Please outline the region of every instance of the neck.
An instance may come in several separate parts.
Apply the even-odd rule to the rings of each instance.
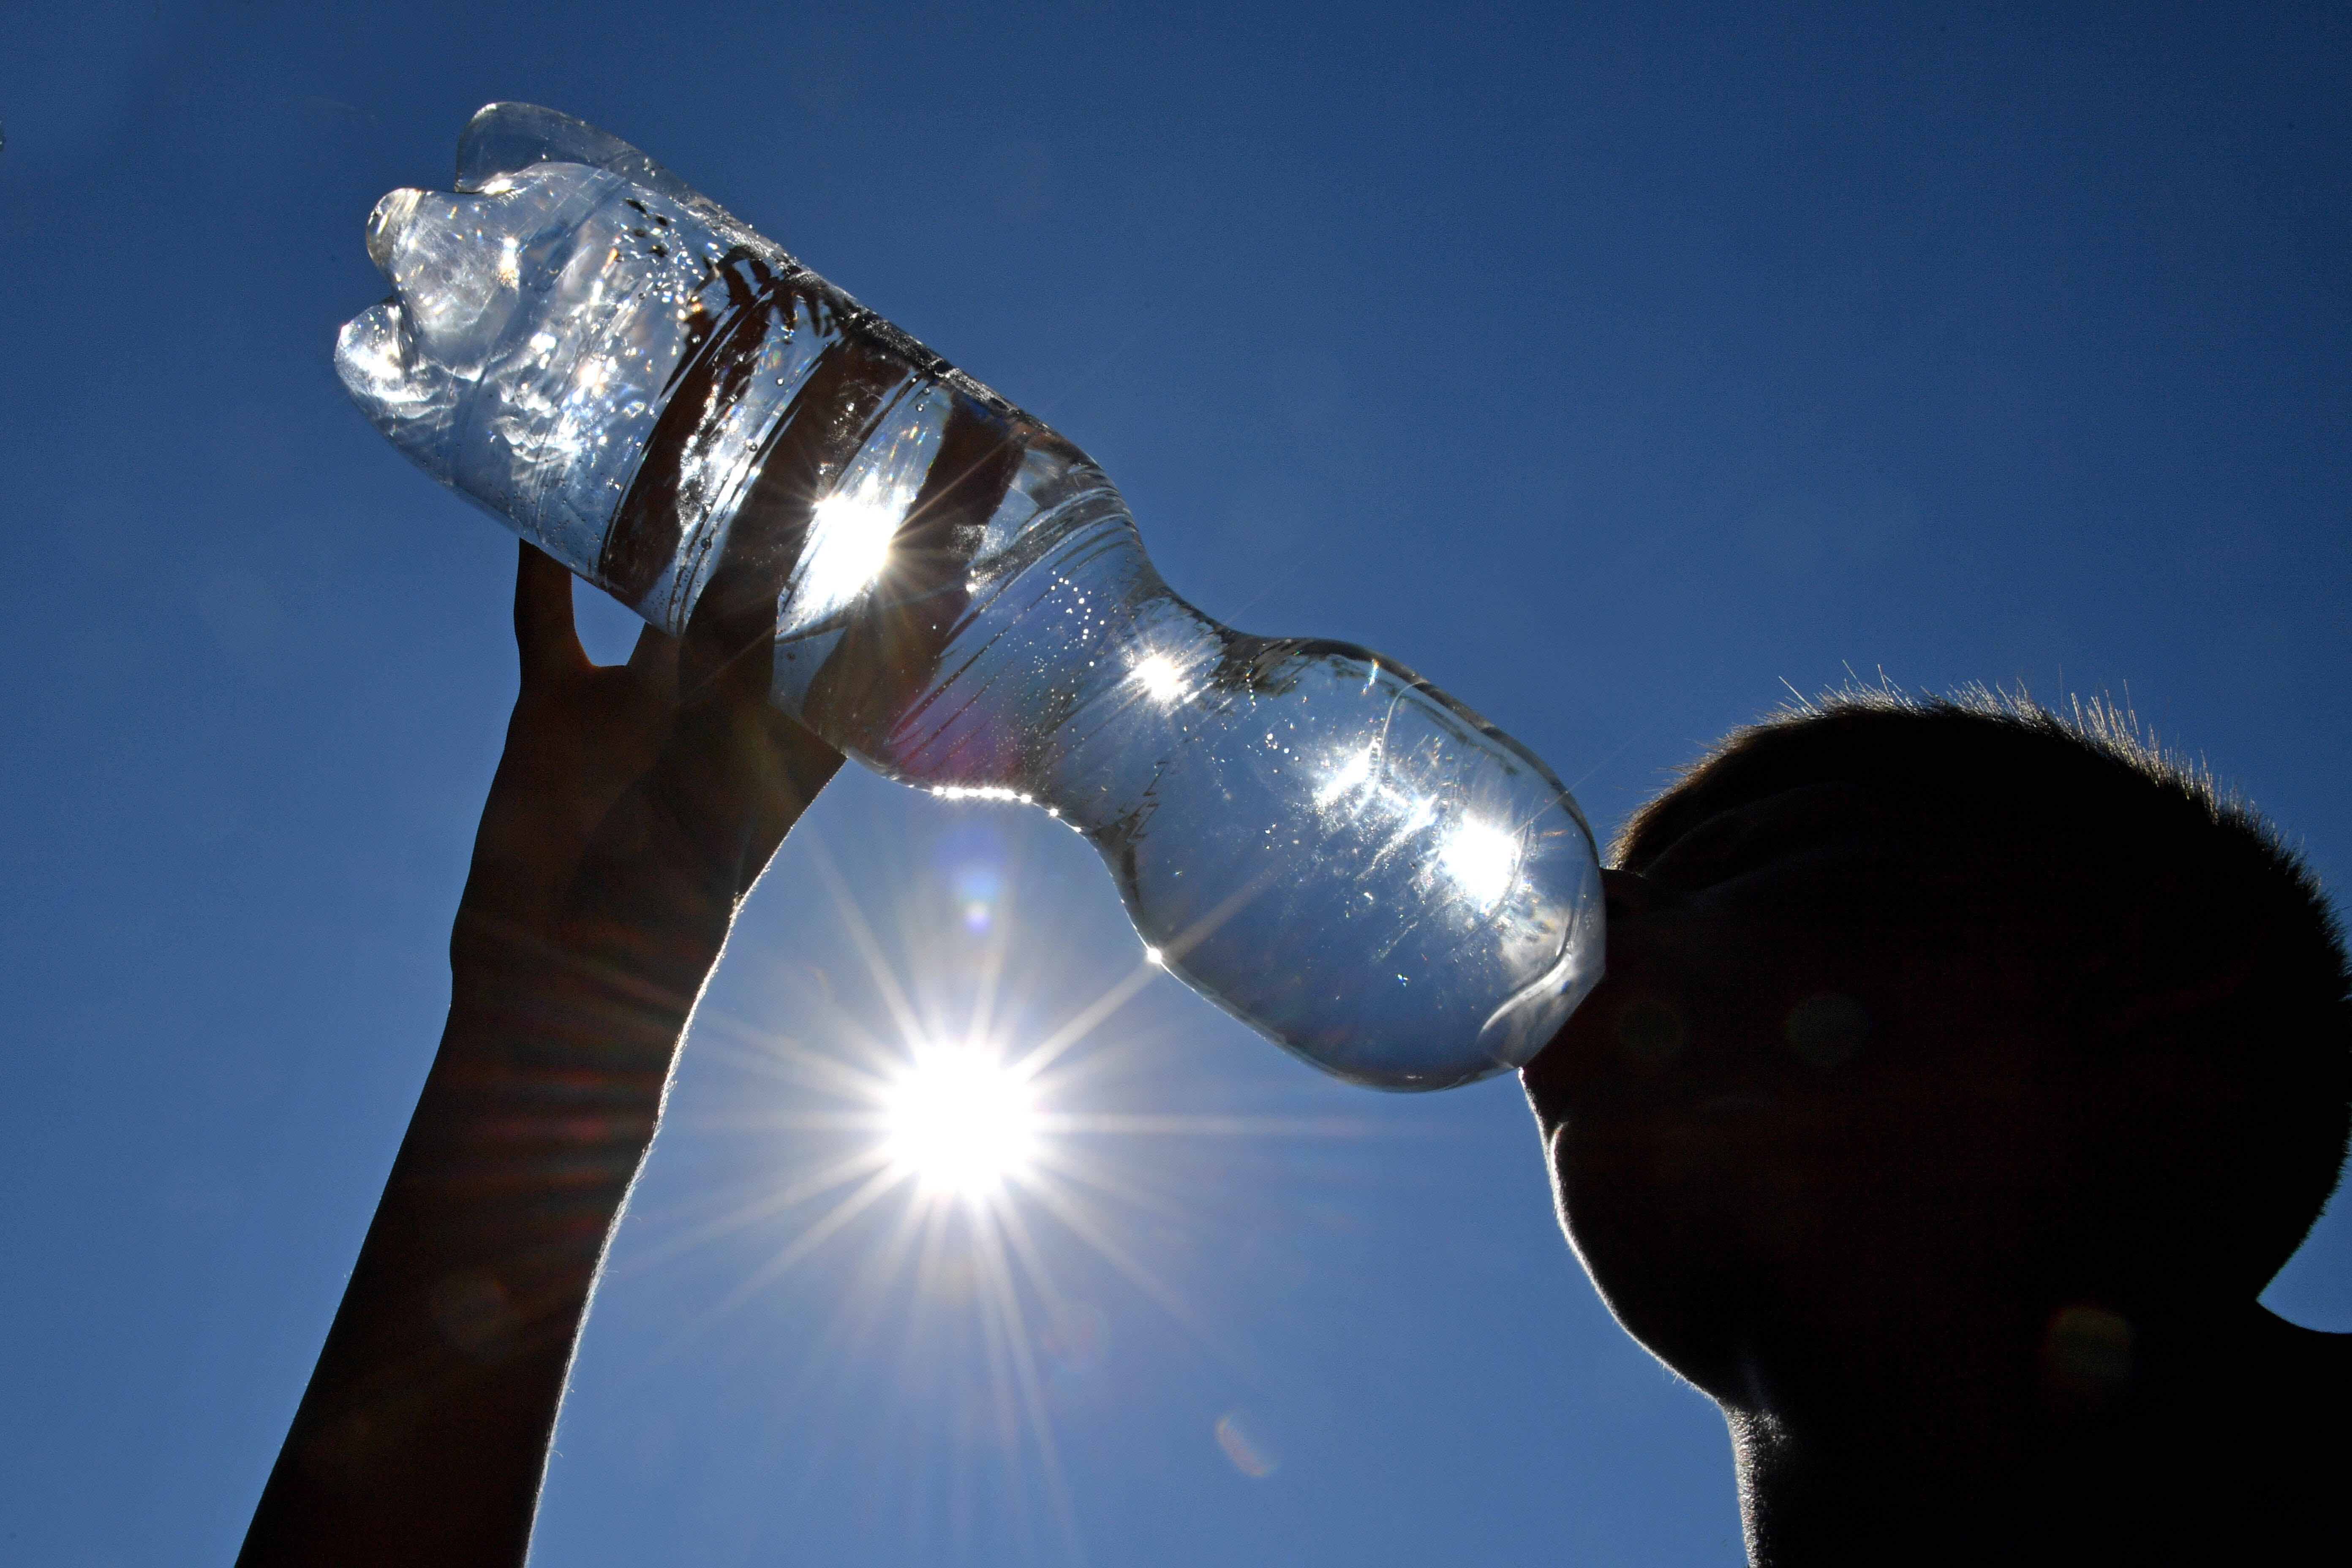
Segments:
[[[2274,1533],[2283,1544],[2314,1530],[2333,1540],[2342,1528],[2321,1506],[2352,1454],[2331,1415],[2352,1387],[2352,1338],[2302,1331],[2252,1305],[2126,1324],[2119,1314],[2077,1310],[1988,1365],[1929,1358],[1936,1370],[1906,1387],[1771,1377],[1766,1368],[1749,1381],[1775,1393],[1738,1405],[1726,1402],[1751,1560],[1756,1568],[1831,1568],[1850,1563],[2179,1561],[2247,1559],[2249,1547]]]

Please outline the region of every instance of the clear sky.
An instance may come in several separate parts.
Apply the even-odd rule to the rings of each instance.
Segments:
[[[1605,832],[1712,735],[1850,670],[1923,689],[1976,679],[2116,697],[2275,815],[2334,888],[2352,880],[2352,15],[2337,7],[1169,6],[345,6],[81,1],[0,11],[0,517],[16,575],[0,700],[0,972],[8,1005],[0,1119],[0,1556],[50,1564],[197,1564],[231,1555],[314,1357],[438,1034],[447,924],[512,690],[507,536],[413,470],[345,403],[328,363],[336,324],[385,293],[360,245],[370,205],[394,185],[444,184],[467,115],[497,97],[550,103],[629,138],[1094,454],[1123,486],[1165,576],[1205,609],[1247,629],[1352,638],[1409,661],[1548,757]],[[1381,1097],[1320,1079],[1162,977],[1083,1034],[1058,1088],[1064,1177],[1012,1211],[1030,1247],[992,1252],[947,1222],[904,1251],[904,1191],[829,1221],[842,1187],[801,1195],[844,1148],[824,1067],[899,1047],[894,986],[927,1029],[956,1030],[993,975],[1002,1029],[1044,1038],[1133,973],[1138,948],[1089,850],[1044,820],[845,777],[814,808],[752,902],[716,984],[584,1344],[538,1546],[542,1563],[1718,1563],[1738,1554],[1725,1440],[1712,1411],[1615,1331],[1553,1229],[1530,1120],[1509,1080],[1427,1100]],[[2352,1203],[2271,1291],[2296,1321],[2352,1330]]]

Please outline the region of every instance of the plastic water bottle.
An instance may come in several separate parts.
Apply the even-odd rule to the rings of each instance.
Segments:
[[[397,291],[341,330],[336,368],[362,409],[413,460],[683,643],[688,672],[750,657],[769,664],[773,702],[870,768],[943,795],[1034,802],[1084,834],[1104,856],[1152,960],[1296,1054],[1350,1080],[1393,1089],[1441,1089],[1521,1065],[1544,1045],[1601,973],[1602,904],[1592,836],[1566,789],[1528,751],[1396,662],[1345,643],[1237,634],[1176,597],[1150,566],[1119,493],[1079,448],[895,329],[635,150],[580,121],[530,105],[493,105],[477,115],[461,140],[455,194],[397,190],[372,214],[366,245]]]

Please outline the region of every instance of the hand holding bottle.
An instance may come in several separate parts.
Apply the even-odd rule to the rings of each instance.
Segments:
[[[608,1065],[629,1041],[657,1085],[742,900],[803,808],[841,764],[839,754],[764,701],[764,683],[729,670],[685,700],[678,690],[677,642],[648,626],[626,665],[598,668],[583,652],[572,624],[571,574],[527,543],[520,559],[514,617],[521,666],[518,700],[482,818],[451,944],[457,1008],[576,1016]]]

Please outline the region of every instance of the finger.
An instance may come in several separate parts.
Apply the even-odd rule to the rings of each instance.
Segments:
[[[770,704],[773,667],[761,644],[716,670],[699,698],[727,721],[712,727],[714,740],[729,748],[730,770],[740,772],[746,767],[774,773],[794,801],[794,816],[841,764],[843,754],[812,731]]]
[[[574,626],[571,572],[526,541],[520,543],[513,620],[525,682],[575,673],[588,664]]]
[[[673,837],[671,853],[697,887],[730,908],[755,881],[793,822],[842,763],[841,753],[764,702],[763,669],[730,669],[683,705],[644,787]]]
[[[626,665],[643,688],[666,699],[673,697],[676,692],[679,642],[648,624],[640,633]]]
[[[709,703],[740,719],[766,711],[774,678],[773,642],[765,637],[755,639],[733,656],[715,664],[705,658],[700,680],[686,697],[698,705]]]
[[[795,822],[844,762],[843,754],[803,726],[762,702],[733,705],[716,700],[695,710],[699,723],[680,740],[699,743],[689,782],[709,818],[722,825],[730,864],[724,873],[736,900],[747,895]]]
[[[748,826],[746,850],[737,868],[737,900],[747,897],[798,818],[844,763],[844,755],[809,730],[772,709],[759,716],[762,738],[762,807]]]

